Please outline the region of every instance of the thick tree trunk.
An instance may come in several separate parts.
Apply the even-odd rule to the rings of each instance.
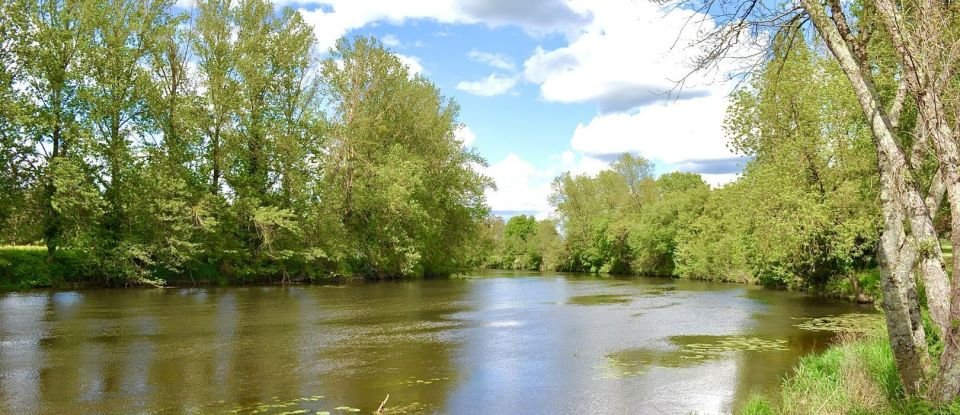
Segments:
[[[918,308],[913,280],[909,276],[917,259],[917,245],[903,231],[902,220],[909,219],[913,236],[935,235],[925,203],[911,177],[905,156],[897,144],[892,125],[880,103],[875,87],[854,56],[848,45],[819,2],[812,0],[801,0],[802,7],[807,11],[815,27],[837,60],[850,82],[872,129],[880,166],[882,207],[884,212],[885,226],[881,249],[882,284],[888,332],[897,366],[906,394],[918,393],[930,364]],[[942,281],[937,281],[938,275],[924,275],[936,289],[946,283],[945,274]],[[943,309],[938,311],[938,324],[945,324]]]
[[[945,108],[939,94],[938,79],[949,79],[954,62],[943,62],[939,53],[942,45],[934,42],[940,38],[938,22],[927,19],[942,17],[938,5],[923,1],[919,2],[918,20],[913,25],[923,24],[931,32],[931,39],[920,39],[904,27],[905,23],[895,3],[890,0],[877,0],[877,9],[890,35],[903,70],[903,75],[916,102],[920,118],[920,123],[928,135],[936,151],[951,210],[951,238],[954,245],[960,245],[960,165],[960,154],[953,131],[946,119]],[[950,288],[938,286],[927,290],[928,303],[932,315],[934,305],[940,307],[945,303],[949,304],[949,314],[942,330],[945,345],[937,375],[928,393],[928,398],[943,402],[952,401],[960,392],[960,325],[956,324],[960,321],[960,278],[954,278]],[[943,258],[935,235],[931,238],[925,238],[925,257]],[[960,262],[954,259],[953,275],[960,275]],[[936,73],[938,66],[943,70],[943,74]]]
[[[950,205],[951,217],[951,240],[954,246],[960,246],[960,173],[958,166],[960,155],[952,130],[947,124],[943,113],[937,109],[943,108],[938,97],[930,91],[920,91],[918,106],[922,118],[937,151]],[[934,295],[938,295],[937,301],[950,302],[949,324],[943,335],[944,351],[940,359],[940,367],[932,386],[928,393],[928,397],[936,401],[945,402],[951,401],[960,394],[960,325],[954,323],[960,322],[960,278],[953,278],[950,291],[933,293],[928,290],[928,305]],[[960,275],[960,261],[954,259],[953,274]],[[933,244],[935,252],[930,254],[942,257],[938,242]]]
[[[935,92],[931,93],[926,88],[935,87],[928,78],[929,74],[917,61],[923,59],[923,55],[902,29],[903,23],[895,4],[890,0],[877,0],[875,4],[892,41],[903,70],[902,76],[908,87],[908,90],[915,99],[921,120],[920,124],[924,132],[923,138],[931,140],[938,153],[941,162],[940,171],[943,177],[953,216],[957,218],[960,205],[960,175],[957,169],[957,149],[952,140],[952,132],[939,113],[942,107]],[[942,334],[946,334],[950,327],[950,289],[946,275],[944,270],[944,276],[936,281],[926,281],[927,298],[931,316],[938,325]],[[930,230],[925,226],[921,229],[922,233],[917,238],[924,248],[923,257],[925,261],[943,261],[938,238],[930,223]],[[958,273],[957,267],[960,263],[954,262],[954,273]],[[960,236],[955,232],[956,238]]]
[[[930,370],[931,364],[927,351],[925,335],[921,319],[919,301],[915,285],[911,275],[917,254],[914,244],[906,236],[903,226],[903,210],[894,198],[895,190],[894,179],[888,170],[883,167],[884,161],[880,159],[881,181],[881,199],[885,225],[884,231],[881,237],[881,246],[879,258],[881,266],[881,287],[883,294],[883,306],[888,334],[898,370],[905,390],[909,394],[917,393]]]

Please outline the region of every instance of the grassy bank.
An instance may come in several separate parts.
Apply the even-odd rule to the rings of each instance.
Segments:
[[[918,399],[905,399],[899,387],[899,382],[889,343],[882,330],[859,336],[843,335],[839,343],[822,353],[803,357],[791,376],[784,380],[779,396],[755,396],[740,411],[740,415],[805,414],[960,414],[960,402],[944,407],[938,407]]]

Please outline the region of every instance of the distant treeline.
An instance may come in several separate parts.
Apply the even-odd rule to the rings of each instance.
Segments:
[[[199,0],[193,10],[177,12],[172,1],[108,1],[0,0],[0,244],[44,246],[44,250],[6,249],[0,261],[0,280],[21,278],[33,285],[55,285],[67,277],[100,284],[161,283],[168,279],[275,280],[340,276],[385,277],[441,275],[475,267],[479,225],[488,214],[482,192],[492,184],[472,167],[485,161],[455,139],[459,108],[424,77],[414,74],[376,40],[362,37],[341,41],[321,60],[312,29],[294,9],[278,10],[267,0]]]
[[[669,173],[655,179],[651,162],[624,153],[610,169],[594,177],[565,174],[555,179],[551,200],[555,216],[540,221],[528,216],[515,216],[505,223],[495,218],[487,220],[487,267],[653,275],[756,283],[810,289],[828,289],[850,293],[876,289],[875,256],[883,222],[878,205],[879,191],[876,155],[869,130],[848,83],[833,60],[810,52],[802,43],[771,60],[732,100],[725,126],[732,148],[749,159],[739,180],[712,191],[696,173]],[[638,140],[659,140],[638,133]]]

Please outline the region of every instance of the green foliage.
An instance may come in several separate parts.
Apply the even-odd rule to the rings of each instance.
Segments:
[[[788,53],[773,60],[755,77],[753,87],[735,96],[726,126],[735,149],[752,158],[739,181],[711,193],[704,212],[679,239],[677,272],[682,276],[823,289],[834,277],[848,275],[873,266],[874,251],[880,232],[881,220],[876,202],[878,191],[876,160],[867,126],[840,71],[833,62],[810,52],[802,45],[795,45]]]
[[[97,263],[87,252],[68,250],[59,251],[57,262],[47,262],[47,252],[44,247],[32,246],[1,246],[0,251],[0,289],[19,289],[49,287],[60,287],[100,281],[100,276],[97,270]]]
[[[557,269],[562,258],[562,241],[557,230],[557,224],[553,219],[537,220],[532,216],[518,215],[510,218],[504,226],[501,218],[492,218],[488,219],[489,226],[483,238],[488,241],[489,249],[483,264],[488,267],[522,270],[535,270],[544,271]]]
[[[435,86],[421,76],[412,76],[401,62],[374,39],[360,37],[353,41],[341,40],[321,66],[326,93],[333,103],[328,136],[326,174],[323,178],[326,202],[346,230],[348,251],[344,253],[348,266],[356,273],[377,277],[396,275],[443,275],[463,270],[470,266],[471,255],[463,250],[480,234],[477,224],[488,215],[482,194],[491,181],[478,174],[470,165],[485,163],[477,154],[464,148],[454,139],[459,109],[455,102],[440,95]]]
[[[676,172],[663,175],[656,180],[656,200],[642,207],[638,220],[632,229],[629,242],[635,253],[635,258],[632,264],[632,270],[638,274],[672,275],[676,273],[674,265],[679,235],[688,231],[689,227],[702,213],[709,196],[709,187],[697,174]]]
[[[554,179],[551,197],[559,237],[534,247],[528,242],[534,219],[522,216],[513,218],[505,226],[487,227],[488,266],[620,274],[664,275],[713,280],[744,282],[815,290],[836,295],[853,295],[862,302],[878,296],[875,251],[881,229],[875,152],[868,127],[845,77],[832,60],[811,51],[802,42],[787,48],[778,37],[775,56],[752,78],[751,85],[734,95],[725,126],[733,149],[749,159],[739,180],[712,191],[697,173],[668,173],[654,179],[652,162],[626,153],[595,176],[563,174]]]
[[[11,257],[5,285],[55,285],[88,274],[63,271],[63,266],[82,252],[83,269],[97,268],[99,284],[162,284],[170,280],[244,281],[310,279],[344,276],[391,277],[446,275],[480,264],[475,252],[488,211],[482,194],[492,182],[475,171],[486,162],[454,138],[459,108],[424,77],[412,76],[399,59],[374,39],[341,40],[325,61],[320,62],[312,27],[292,8],[277,10],[266,0],[200,1],[193,15],[179,13],[171,1],[36,1],[0,2],[0,100],[0,234],[2,243],[46,245],[46,251]]]
[[[653,165],[645,159],[624,153],[612,165],[610,170],[599,173],[596,177],[563,175],[554,180],[551,200],[563,229],[566,252],[562,254],[559,268],[564,270],[621,274],[673,275],[677,235],[698,217],[709,194],[709,188],[696,173],[668,173],[655,180],[652,173]]]

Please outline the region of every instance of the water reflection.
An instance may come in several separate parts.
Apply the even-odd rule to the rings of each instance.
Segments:
[[[48,336],[48,327],[41,319],[48,311],[50,297],[46,295],[23,295],[14,294],[0,297],[0,401],[4,402],[12,413],[27,413],[35,411],[40,400],[40,390],[38,381],[44,356],[40,341]]]
[[[352,407],[369,414],[390,393],[389,407],[398,413],[727,413],[753,392],[771,390],[801,354],[826,346],[831,334],[799,330],[796,319],[864,310],[843,302],[825,302],[798,295],[729,285],[657,279],[600,279],[558,275],[515,277],[500,276],[456,280],[326,286],[140,290],[101,290],[0,295],[0,413],[225,413],[230,411],[272,413],[302,409],[337,412],[333,408]],[[698,339],[767,338],[786,349],[743,351],[723,349],[715,356],[688,364],[672,364],[671,353],[683,347],[684,335]],[[641,369],[605,376],[609,357],[647,359]]]

